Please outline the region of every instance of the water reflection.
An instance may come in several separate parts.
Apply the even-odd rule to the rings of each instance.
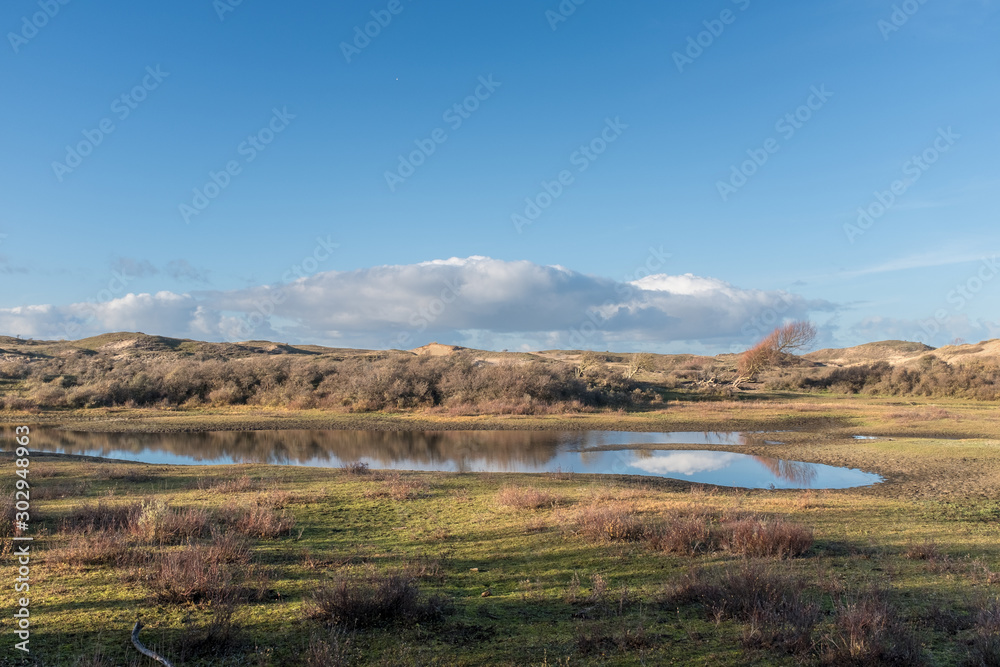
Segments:
[[[351,461],[364,461],[374,468],[462,472],[484,471],[541,472],[560,470],[570,472],[661,476],[713,484],[751,488],[844,488],[880,482],[879,476],[842,468],[720,451],[690,450],[628,449],[630,445],[709,441],[713,444],[742,444],[756,434],[497,431],[343,431],[321,430],[139,434],[78,433],[40,429],[36,431],[32,442],[38,450],[158,463],[189,464],[221,464],[247,462],[317,466],[338,466]]]

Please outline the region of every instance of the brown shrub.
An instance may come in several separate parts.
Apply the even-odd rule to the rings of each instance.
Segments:
[[[942,557],[942,553],[937,544],[930,540],[926,540],[921,544],[910,544],[903,553],[904,557],[911,560],[923,560],[934,561],[938,560]]]
[[[554,506],[558,501],[560,497],[545,490],[538,489],[534,487],[524,487],[508,485],[503,487],[497,494],[496,501],[499,505],[523,509],[535,509]]]
[[[692,554],[703,553],[713,551],[718,548],[718,532],[713,525],[713,518],[705,513],[685,514],[677,512],[667,514],[662,520],[649,534],[650,546],[657,550],[675,553]]]
[[[244,601],[261,600],[265,595],[271,578],[262,568],[249,564],[247,560],[227,561],[226,549],[207,545],[189,545],[179,549],[161,553],[155,561],[142,569],[137,577],[151,589],[154,599],[162,603],[192,603],[234,600]]]
[[[262,505],[257,505],[246,507],[239,507],[229,504],[222,510],[223,520],[232,530],[249,537],[264,539],[269,539],[289,534],[296,523],[294,516],[284,511],[278,511],[270,507]]]
[[[133,534],[141,540],[166,544],[176,544],[206,535],[210,529],[210,513],[202,508],[171,509],[164,501],[151,501],[143,504],[142,511],[130,527]]]
[[[608,505],[604,506],[591,506],[583,508],[576,513],[576,523],[579,531],[586,537],[592,540],[623,541],[635,541],[643,539],[648,536],[649,530],[647,526],[639,516],[621,505]]]
[[[345,667],[355,664],[360,652],[355,648],[352,637],[339,628],[333,627],[326,635],[313,634],[310,638],[304,657],[305,667]]]
[[[305,611],[309,617],[331,625],[352,629],[384,627],[401,622],[419,622],[437,620],[448,611],[448,604],[442,599],[435,597],[422,602],[419,592],[412,579],[399,574],[379,574],[372,572],[362,577],[341,577],[315,591]]]
[[[361,461],[353,461],[351,462],[345,462],[340,468],[341,472],[353,476],[367,475],[370,471],[369,463]]]
[[[888,592],[882,589],[872,588],[848,599],[839,601],[835,606],[835,628],[826,641],[826,648],[822,656],[823,664],[832,666],[903,665],[926,665],[926,659],[914,634],[899,617],[890,603]]]
[[[114,565],[119,567],[134,563],[136,557],[123,535],[112,532],[97,532],[84,534],[76,533],[70,534],[66,544],[52,549],[47,553],[47,558],[52,558],[55,562],[78,566],[103,565]]]
[[[711,577],[701,568],[692,570],[665,590],[661,602],[670,608],[694,603],[700,604],[715,620],[731,619],[743,622],[742,643],[749,648],[772,648],[784,653],[805,654],[814,646],[814,630],[821,616],[818,605],[806,602],[803,598],[805,587],[801,581],[777,572],[774,567],[747,560],[730,566]]]
[[[772,556],[780,558],[791,558],[805,553],[813,544],[813,535],[811,529],[787,521],[780,517],[769,518],[747,517],[724,523],[721,530],[722,535],[721,544],[725,549],[745,557],[761,557]]]
[[[965,662],[966,667],[991,667],[1000,664],[1000,600],[994,600],[987,605],[980,609],[976,617],[974,634],[969,647],[969,652]]]
[[[62,520],[61,531],[69,533],[83,533],[113,531],[129,531],[142,514],[147,503],[138,500],[128,501],[121,503],[115,503],[101,498],[96,504],[88,502],[82,504],[69,512]]]

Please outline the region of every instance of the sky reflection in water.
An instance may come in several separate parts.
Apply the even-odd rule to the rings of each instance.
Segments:
[[[41,429],[35,431],[34,446],[40,450],[153,463],[195,464],[263,463],[334,467],[353,461],[365,461],[373,468],[407,470],[463,472],[564,472],[661,476],[703,483],[750,488],[846,488],[881,482],[877,475],[850,469],[721,451],[629,449],[636,444],[738,445],[773,442],[763,433],[709,432],[636,433],[632,432],[455,431],[425,432],[375,431],[277,431],[135,434],[79,433]]]

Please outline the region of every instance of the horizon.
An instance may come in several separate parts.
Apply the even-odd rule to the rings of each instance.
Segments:
[[[538,354],[550,352],[590,352],[621,355],[646,354],[668,356],[717,356],[738,355],[745,351],[724,352],[713,355],[701,355],[691,352],[656,353],[644,350],[636,351],[623,351],[611,349],[601,350],[562,348],[513,350],[503,349],[472,348],[435,341],[428,341],[410,348],[338,348],[306,342],[300,343],[266,339],[250,339],[239,341],[212,341],[166,336],[138,331],[110,331],[104,333],[77,339],[39,339],[0,335],[0,337],[13,338],[19,342],[40,344],[55,343],[74,344],[109,337],[121,337],[146,336],[152,338],[160,338],[183,342],[242,345],[263,344],[301,348],[309,347],[329,349],[344,349],[358,351],[391,351],[414,352],[436,346],[476,352]],[[979,346],[999,339],[986,339],[978,341],[956,341],[940,347],[931,346],[921,342],[898,339],[887,339],[883,340],[870,341],[846,348],[826,348],[811,344],[799,350],[795,356],[806,356],[814,352],[842,351],[867,346],[900,344],[907,345],[922,345],[929,351],[939,350],[943,347]]]
[[[988,84],[998,61],[996,1],[903,3],[850,0],[836,6],[765,6],[750,0],[722,0],[709,6],[663,6],[646,0],[626,7],[567,1],[477,7],[392,0],[336,8],[313,2],[286,9],[221,0],[180,7],[93,7],[64,0],[10,2],[0,12],[7,62],[0,79],[15,95],[0,113],[5,148],[0,173],[8,187],[0,228],[0,335],[70,340],[122,330],[212,342],[255,339],[367,349],[409,349],[421,341],[497,350],[590,349],[714,355],[742,351],[783,321],[808,319],[818,326],[817,350],[897,339],[932,345],[1000,338],[997,211],[1000,90]]]

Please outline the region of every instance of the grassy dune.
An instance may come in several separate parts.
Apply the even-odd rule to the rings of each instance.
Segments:
[[[658,479],[561,475],[394,473],[257,466],[205,467],[153,466],[34,454],[32,466],[34,533],[40,554],[32,569],[33,657],[43,665],[142,665],[127,639],[137,617],[144,621],[143,640],[179,665],[270,665],[881,664],[991,665],[1000,659],[1000,501],[1000,443],[994,410],[983,404],[955,401],[930,404],[869,399],[790,396],[758,404],[723,402],[669,405],[662,411],[636,414],[462,419],[388,414],[333,417],[316,412],[185,411],[106,411],[87,424],[99,429],[275,426],[512,427],[664,429],[798,426],[817,430],[786,434],[786,445],[745,450],[807,461],[848,464],[882,473],[888,481],[868,489],[833,491],[736,491]],[[851,441],[858,432],[893,438]],[[0,664],[19,664],[7,652]]]

